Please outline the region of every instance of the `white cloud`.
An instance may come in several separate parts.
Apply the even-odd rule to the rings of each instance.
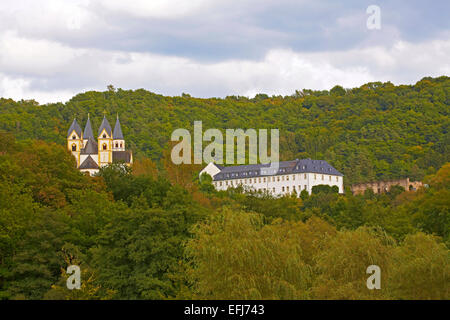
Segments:
[[[0,97],[5,98],[10,98],[16,100],[35,100],[41,103],[56,102],[63,101],[67,101],[77,93],[70,90],[35,90],[30,87],[31,81],[27,79],[19,77],[15,78],[12,78],[0,73]]]
[[[188,15],[198,11],[200,9],[211,4],[213,2],[206,0],[188,0],[190,1],[182,0],[135,0],[131,1],[115,0],[101,0],[99,2],[104,8],[121,13],[125,12],[134,16],[141,17],[163,18],[168,19],[173,19]]]
[[[156,92],[169,95],[178,95],[184,92],[197,96],[253,95],[259,92],[284,95],[291,94],[297,89],[309,88],[316,89],[329,89],[337,84],[347,87],[359,86],[370,81],[391,81],[395,83],[413,83],[425,76],[437,76],[450,74],[450,40],[435,40],[419,43],[399,41],[388,47],[376,46],[369,46],[348,50],[308,53],[284,49],[271,49],[260,61],[237,59],[207,63],[186,58],[145,53],[111,50],[87,49],[78,49],[52,41],[26,38],[11,31],[0,35],[0,96],[18,99],[29,99],[33,98],[42,103],[68,100],[73,94],[86,90],[102,90],[110,83],[125,89],[143,88]]]

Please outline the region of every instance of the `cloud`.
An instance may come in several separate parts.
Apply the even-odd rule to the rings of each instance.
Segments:
[[[22,38],[13,33],[8,33],[0,39],[0,68],[7,71],[3,76],[0,86],[0,92],[2,96],[18,99],[23,97],[30,98],[34,97],[41,103],[65,100],[80,91],[91,89],[103,90],[110,83],[126,89],[145,88],[155,92],[170,95],[178,95],[184,92],[203,97],[234,95],[244,95],[251,96],[261,92],[278,95],[292,94],[295,90],[304,88],[329,89],[338,84],[348,87],[355,87],[371,81],[391,81],[395,83],[409,83],[417,81],[424,76],[438,76],[450,73],[450,40],[437,40],[416,44],[403,41],[399,41],[389,47],[376,46],[329,52],[300,52],[283,48],[271,49],[261,60],[233,59],[211,63],[207,63],[183,57],[168,56],[150,53],[118,51],[75,49],[54,42]]]
[[[203,97],[234,95],[253,95],[260,92],[286,95],[303,88],[328,89],[337,84],[350,88],[371,81],[391,81],[395,83],[413,83],[425,76],[449,75],[450,29],[446,13],[450,7],[447,1],[438,2],[435,10],[429,5],[415,1],[395,3],[380,0],[382,29],[375,32],[366,28],[366,7],[372,2],[353,0],[344,4],[331,1],[314,2],[293,0],[249,0],[187,1],[165,0],[124,2],[117,0],[80,0],[60,1],[52,0],[32,1],[18,0],[13,3],[0,3],[0,95],[17,99],[34,97],[41,103],[67,100],[70,96],[84,90],[103,90],[110,83],[125,89],[143,88],[166,95],[178,95],[184,92]]]

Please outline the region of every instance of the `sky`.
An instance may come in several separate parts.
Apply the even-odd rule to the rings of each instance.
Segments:
[[[105,91],[108,84],[125,89],[145,89],[162,95],[179,95],[187,93],[197,97],[224,97],[230,95],[253,96],[258,93],[273,95],[289,95],[300,89],[328,90],[337,84],[349,89],[373,81],[390,81],[395,84],[413,84],[427,76],[450,75],[450,0],[426,1],[406,0],[402,1],[326,0],[135,0],[0,0],[0,97],[16,99],[34,99],[40,103],[64,102],[79,93],[91,90]],[[368,28],[368,22],[374,22],[374,12],[366,9],[372,5],[379,7],[379,28]]]

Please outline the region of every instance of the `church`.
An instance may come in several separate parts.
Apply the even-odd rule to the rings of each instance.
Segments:
[[[133,159],[132,152],[125,149],[125,142],[118,115],[113,131],[105,115],[98,130],[97,141],[94,136],[89,115],[83,132],[75,118],[73,121],[67,133],[67,148],[72,153],[76,160],[77,168],[82,172],[86,172],[92,175],[97,174],[100,168],[112,163],[122,163],[128,166],[132,165]]]

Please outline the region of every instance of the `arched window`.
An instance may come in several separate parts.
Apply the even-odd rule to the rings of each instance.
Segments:
[[[103,138],[106,138],[106,134],[103,134]]]
[[[121,144],[120,142],[120,148],[124,147],[123,146],[122,142]]]
[[[75,134],[74,136],[73,134],[72,139],[74,139],[75,141],[76,137]]]
[[[76,151],[77,150],[76,145],[77,144],[72,144],[72,151]]]
[[[102,146],[103,151],[104,150],[107,150],[107,146],[105,142]]]
[[[115,147],[118,148],[118,143],[117,144],[116,142]]]

